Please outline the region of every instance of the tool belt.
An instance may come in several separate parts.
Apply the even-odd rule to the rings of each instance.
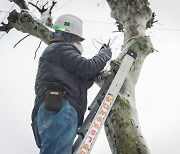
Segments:
[[[46,93],[45,106],[46,110],[51,111],[56,111],[58,112],[60,110],[62,106],[65,93],[65,92],[54,90],[48,90]]]

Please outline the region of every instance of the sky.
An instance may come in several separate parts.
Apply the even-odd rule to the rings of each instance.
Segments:
[[[179,48],[180,22],[179,18],[180,12],[179,8],[180,4],[180,0],[163,1],[165,0],[149,0],[151,9],[156,13],[156,18],[158,21],[153,28],[147,31],[147,35],[151,37],[154,47],[158,51],[151,54],[147,57],[143,65],[138,82],[136,86],[136,103],[141,129],[150,150],[152,154],[180,154],[180,97],[179,93],[180,89],[180,61],[179,59],[180,55]],[[26,35],[13,29],[8,34],[0,33],[0,121],[0,154],[37,154],[39,151],[35,144],[31,128],[31,112],[33,107],[35,95],[34,94],[34,85],[39,58],[46,46],[44,43],[37,52],[36,60],[34,57],[35,52],[39,44],[40,40],[34,37],[28,37],[14,48],[13,47],[18,41]],[[123,40],[123,33],[111,33],[116,30],[115,21],[110,16],[110,10],[105,0],[59,0],[58,4],[53,13],[54,21],[60,15],[68,13],[77,16],[83,20],[84,24],[83,36],[87,39],[83,42],[84,52],[83,56],[90,58],[99,51],[94,47],[101,47],[94,40],[106,42],[111,38],[117,37],[112,46],[113,58],[117,57],[120,51]],[[103,128],[92,151],[92,154],[111,154],[107,140]],[[6,15],[4,11],[8,11],[14,5],[6,0],[0,0],[0,23]],[[99,89],[95,84],[88,92],[88,99],[89,105],[97,93]],[[38,16],[37,12],[32,8],[30,9]],[[18,10],[17,5],[12,8]]]

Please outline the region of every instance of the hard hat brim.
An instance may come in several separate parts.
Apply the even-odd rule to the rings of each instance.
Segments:
[[[85,40],[83,37],[79,37],[81,42]]]

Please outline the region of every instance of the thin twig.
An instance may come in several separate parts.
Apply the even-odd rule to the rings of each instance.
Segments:
[[[4,11],[0,10],[0,13],[11,13],[7,11]]]
[[[42,14],[48,10],[48,8],[45,8],[48,3],[47,1],[45,4],[41,7],[43,8],[38,7],[36,2],[36,5],[31,2],[28,3],[31,4],[33,6]],[[52,6],[50,8],[50,15],[51,15],[53,7],[54,7],[57,2],[53,1],[52,4]]]
[[[41,13],[42,14],[48,10],[49,9],[44,7],[49,3],[47,2],[46,4],[42,6]]]
[[[37,49],[36,49],[34,58],[35,60],[37,52],[41,45],[42,41],[43,40],[41,40]]]
[[[51,15],[52,14],[52,10],[54,6],[55,6],[57,2],[55,1],[52,2],[52,7],[51,5],[49,14]]]
[[[1,40],[2,38],[5,34],[4,32],[0,37]]]
[[[29,36],[31,35],[29,34],[27,35],[15,44],[14,47],[15,48],[18,44]]]
[[[28,3],[31,4],[33,6],[42,14],[41,12],[43,11],[37,6],[37,3],[36,5],[30,2]]]

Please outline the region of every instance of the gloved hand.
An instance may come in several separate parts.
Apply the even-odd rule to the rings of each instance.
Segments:
[[[102,54],[106,55],[110,60],[112,56],[111,48],[105,48],[107,49],[102,49],[98,52],[100,53],[104,53]]]
[[[104,43],[100,49],[100,50],[103,49],[109,48],[109,45]]]

